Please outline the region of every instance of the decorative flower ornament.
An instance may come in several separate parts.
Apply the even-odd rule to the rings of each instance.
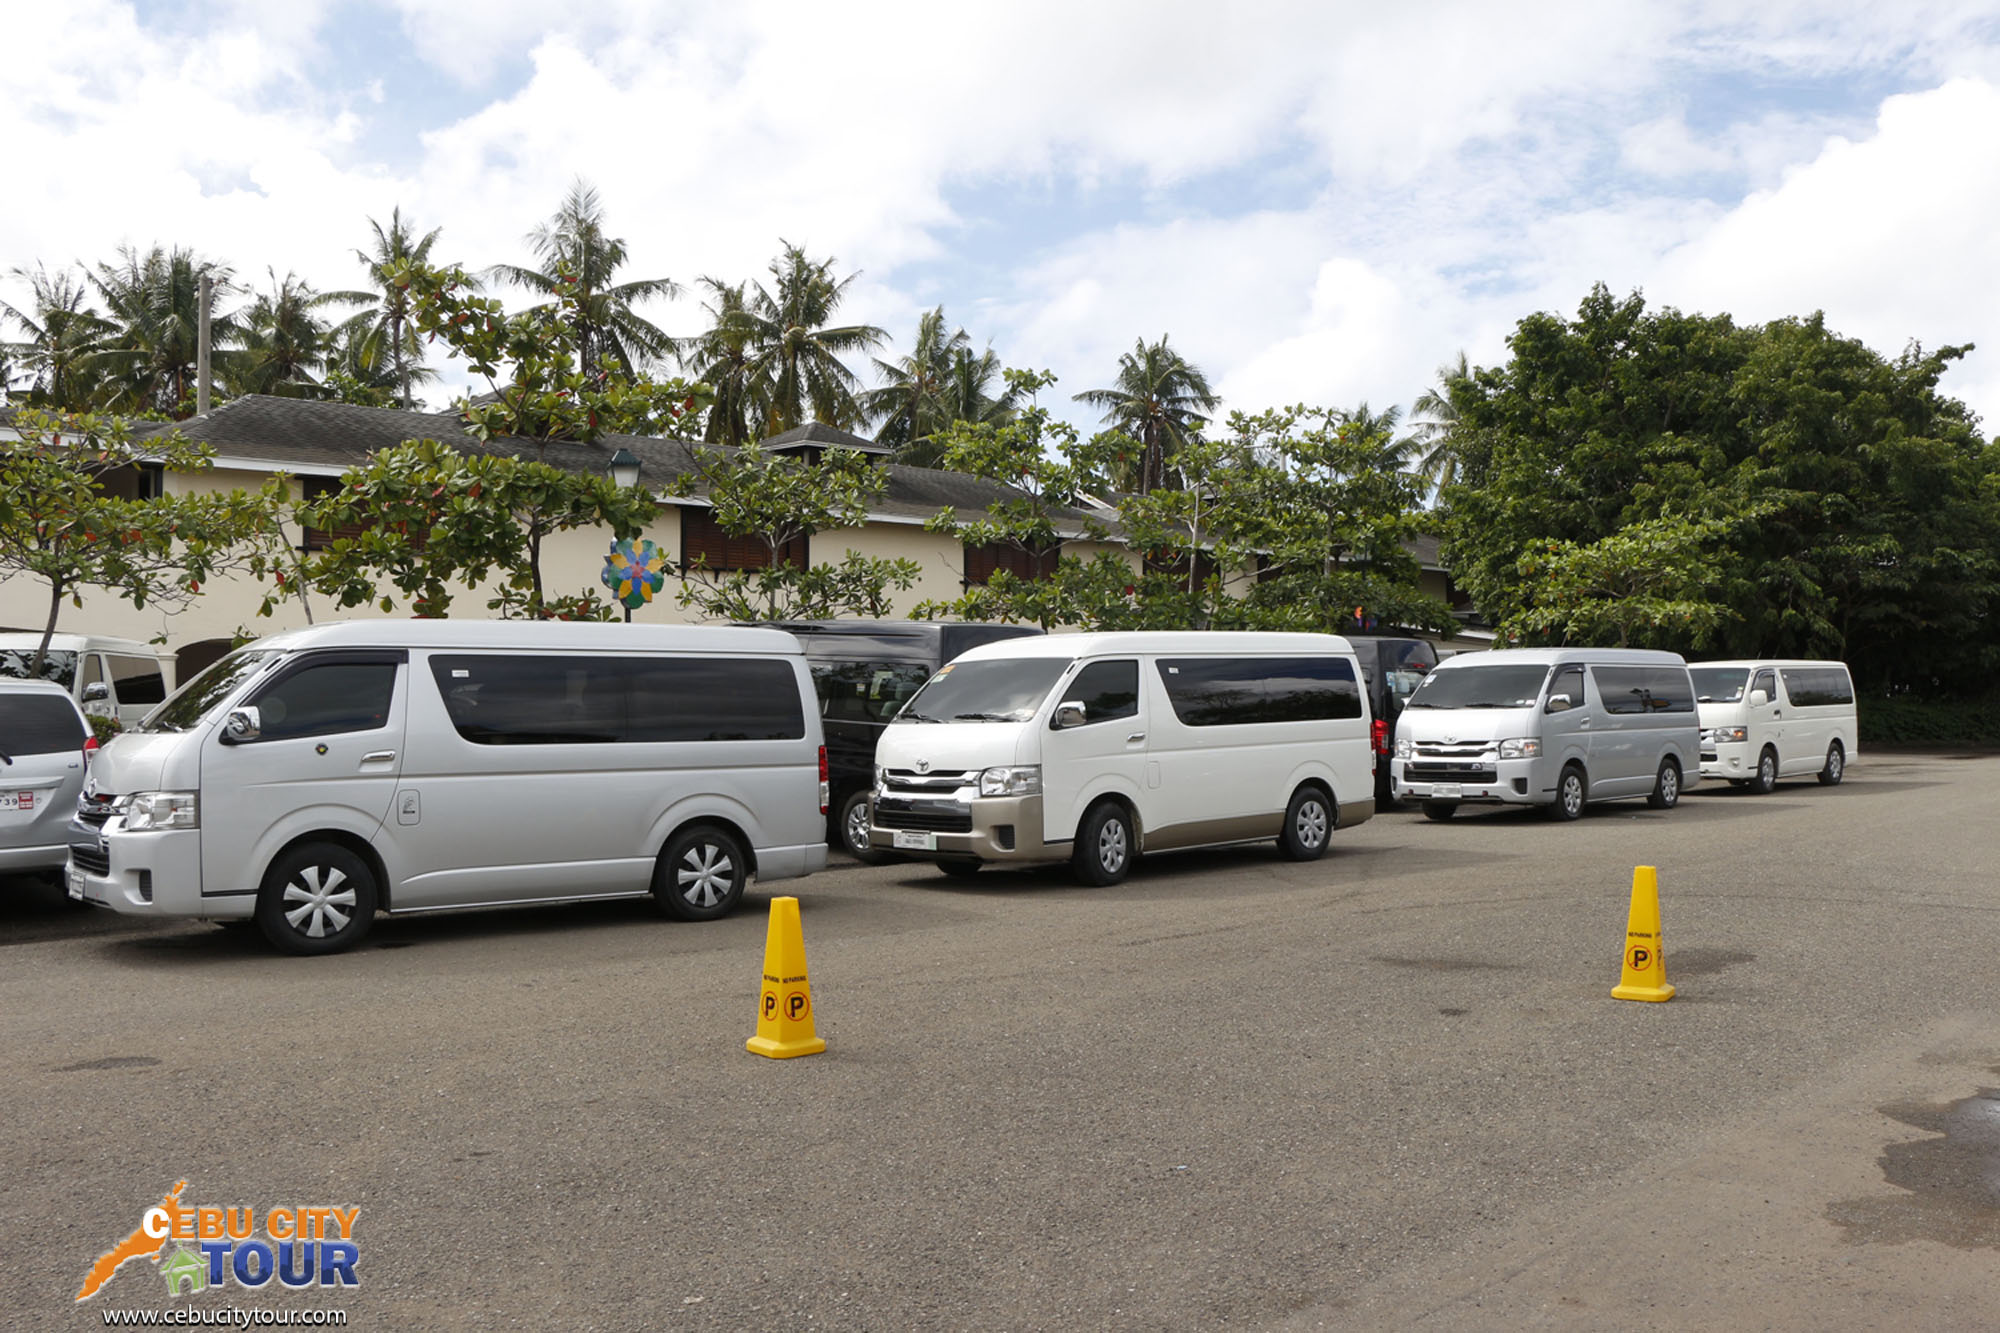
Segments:
[[[635,610],[651,602],[666,580],[666,557],[652,540],[622,540],[613,543],[600,576],[602,582],[625,607]]]

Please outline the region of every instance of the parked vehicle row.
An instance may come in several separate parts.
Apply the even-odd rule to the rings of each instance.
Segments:
[[[0,680],[0,870],[62,865],[71,897],[122,912],[253,923],[280,949],[323,954],[358,943],[377,914],[653,896],[675,918],[705,921],[734,911],[750,879],[783,880],[823,868],[828,844],[928,861],[957,877],[991,866],[1066,864],[1086,884],[1118,883],[1141,855],[1269,840],[1298,861],[1323,856],[1335,831],[1366,821],[1385,798],[1413,799],[1435,820],[1469,802],[1538,805],[1567,820],[1595,801],[1642,797],[1665,809],[1704,774],[1765,791],[1782,774],[1838,782],[1855,750],[1853,685],[1838,662],[1685,663],[1673,653],[1595,649],[1505,650],[1437,657],[1421,640],[1254,633],[1043,634],[1017,627],[802,621],[782,629],[380,621],[334,624],[274,635],[217,660],[94,757],[75,682]]]

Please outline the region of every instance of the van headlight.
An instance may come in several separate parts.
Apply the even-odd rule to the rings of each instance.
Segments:
[[[1398,759],[1411,759],[1414,755],[1414,743],[1410,738],[1400,737],[1394,741],[1394,757]]]
[[[1747,740],[1747,727],[1719,727],[1711,728],[1709,739],[1716,743],[1742,742]]]
[[[135,792],[114,804],[114,810],[123,814],[123,831],[132,832],[198,828],[198,797],[196,792]]]
[[[1500,741],[1499,754],[1500,759],[1517,759],[1539,757],[1541,750],[1539,738],[1511,738]]]
[[[979,780],[979,795],[991,797],[1039,795],[1042,791],[1041,766],[1019,766],[1015,767],[992,767],[981,772]]]

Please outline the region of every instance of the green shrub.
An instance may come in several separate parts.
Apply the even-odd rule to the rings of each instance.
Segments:
[[[2000,747],[2000,699],[1967,700],[1863,699],[1858,702],[1860,743],[1954,748],[1971,747]]]
[[[91,726],[92,731],[100,746],[123,731],[123,725],[117,717],[87,714],[86,717]]]

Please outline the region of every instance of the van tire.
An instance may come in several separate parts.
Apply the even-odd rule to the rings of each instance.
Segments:
[[[1278,842],[1279,849],[1286,858],[1295,861],[1310,861],[1319,859],[1327,849],[1336,818],[1331,802],[1323,791],[1313,786],[1302,786],[1293,795],[1286,811]]]
[[[840,807],[835,827],[835,846],[867,864],[878,864],[883,858],[873,849],[869,839],[870,814],[869,809],[870,792],[864,788],[850,794]]]
[[[1458,807],[1457,802],[1425,801],[1422,805],[1422,813],[1429,820],[1440,822],[1448,821],[1454,816]]]
[[[713,824],[693,824],[677,832],[656,863],[652,891],[659,906],[672,918],[692,922],[715,920],[733,913],[740,904],[747,880],[747,856],[734,836]]]
[[[1775,751],[1767,746],[1760,754],[1756,776],[1747,785],[1757,794],[1763,795],[1771,793],[1775,788],[1778,772],[1778,759]]]
[[[1077,879],[1091,886],[1105,887],[1121,883],[1129,872],[1134,854],[1134,840],[1131,820],[1125,810],[1115,802],[1105,800],[1087,812],[1078,829],[1072,855],[1072,867]]]
[[[1547,817],[1560,822],[1573,821],[1581,817],[1588,798],[1587,777],[1582,767],[1574,762],[1563,767],[1559,777],[1555,800],[1546,809]]]
[[[279,950],[296,955],[325,955],[351,948],[367,935],[376,912],[379,891],[374,872],[362,856],[336,842],[311,842],[296,846],[276,859],[267,872],[258,896],[254,919],[268,941]]]
[[[1817,775],[1817,780],[1822,786],[1837,786],[1843,781],[1845,764],[1844,750],[1842,745],[1837,739],[1829,747],[1824,766]]]
[[[1678,804],[1682,777],[1679,765],[1672,757],[1664,758],[1657,773],[1655,787],[1646,799],[1651,808],[1663,810],[1672,809]]]

